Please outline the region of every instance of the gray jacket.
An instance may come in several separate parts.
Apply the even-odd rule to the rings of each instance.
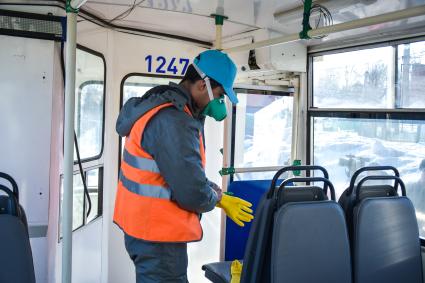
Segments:
[[[141,143],[141,147],[153,157],[161,173],[171,190],[172,198],[182,208],[193,212],[202,213],[212,210],[217,202],[217,195],[213,189],[214,184],[207,179],[202,165],[200,152],[199,133],[203,133],[204,122],[205,118],[193,102],[190,94],[182,87],[171,82],[169,86],[161,86],[155,87],[149,91],[141,98],[132,98],[127,101],[120,112],[116,125],[116,130],[121,137],[128,136],[135,122],[146,112],[155,107],[171,101],[175,107],[168,107],[161,110],[150,120],[144,131]],[[193,118],[184,112],[184,105],[188,105],[193,115]]]

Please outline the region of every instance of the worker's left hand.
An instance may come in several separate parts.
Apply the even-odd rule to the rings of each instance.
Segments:
[[[234,221],[238,225],[242,227],[244,226],[244,222],[251,222],[254,217],[252,214],[253,210],[249,208],[253,205],[252,204],[240,198],[227,195],[228,194],[223,194],[221,201],[216,206],[223,209],[228,217]]]

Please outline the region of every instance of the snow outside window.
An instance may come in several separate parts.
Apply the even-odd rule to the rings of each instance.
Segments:
[[[347,187],[354,172],[358,169],[365,166],[388,165],[396,167],[406,185],[407,195],[415,206],[421,237],[425,237],[425,87],[425,42],[415,42],[362,50],[312,56],[312,102],[309,110],[311,153],[310,162],[326,168],[335,187],[337,199]],[[383,172],[374,172],[382,174],[391,174]],[[406,108],[416,108],[415,111]]]
[[[425,108],[425,102],[425,48],[425,41],[404,44],[347,52],[314,56],[312,60],[313,77],[313,107],[321,108],[366,109]]]
[[[254,93],[242,93],[246,91],[238,91],[238,96],[239,102],[236,106],[236,124],[234,136],[235,137],[234,158],[234,167],[240,167],[244,168],[251,167],[280,166],[289,165],[291,156],[292,125],[293,97],[290,96],[258,94]],[[251,173],[235,174],[235,180],[266,179],[271,179],[275,172],[263,172],[261,173]]]
[[[420,164],[425,160],[425,121],[405,120],[370,119],[330,118],[314,117],[313,121],[314,133],[314,164],[323,166],[328,170],[330,179],[335,187],[337,199],[347,187],[355,171],[361,167],[368,166],[388,165],[396,167],[399,171],[400,175],[406,186],[407,194],[415,206],[421,236],[425,236],[425,168],[420,168]],[[366,175],[358,177],[359,180]],[[384,171],[379,174],[386,174]]]
[[[425,108],[425,42],[415,42],[417,43],[403,44],[398,46],[398,89],[400,100],[400,106],[404,108]]]
[[[393,87],[392,75],[394,71],[392,66],[393,58],[393,47],[383,47],[342,53],[318,56],[313,58],[313,106],[320,108],[393,108]]]

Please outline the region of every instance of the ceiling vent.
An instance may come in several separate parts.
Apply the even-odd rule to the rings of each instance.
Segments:
[[[0,34],[7,35],[42,39],[60,41],[66,39],[66,29],[65,27],[66,19],[58,16],[29,13],[20,12],[5,10],[0,10]]]

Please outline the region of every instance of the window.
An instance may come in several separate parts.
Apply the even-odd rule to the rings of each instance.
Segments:
[[[236,114],[236,118],[234,130],[234,167],[244,168],[251,167],[280,166],[289,165],[291,157],[292,126],[293,97],[289,93],[281,92],[272,92],[244,90],[236,90],[239,101],[235,108]],[[263,172],[261,173],[251,173],[235,174],[235,179],[272,179],[274,172]]]
[[[84,187],[80,173],[75,173],[73,179],[73,231],[89,223],[98,217],[102,215],[102,191],[103,171],[103,167],[88,169],[84,172],[84,176],[90,198],[90,203],[84,191]],[[63,177],[61,177],[61,196],[60,200],[61,216],[62,218],[63,190]],[[60,227],[61,234],[62,236],[62,227]]]
[[[79,174],[75,174],[73,178],[73,230],[74,230],[84,225],[84,205],[85,204],[84,191],[81,175]]]
[[[313,117],[314,164],[324,166],[329,172],[331,180],[335,186],[338,196],[346,189],[354,172],[361,167],[379,165],[389,165],[397,167],[409,190],[409,184],[420,178],[419,165],[421,160],[425,158],[425,121],[390,119],[371,114],[370,117],[376,116],[380,118],[319,117]]]
[[[80,174],[74,174],[73,179],[73,218],[72,229],[75,230],[84,225],[84,193],[82,181]],[[63,190],[63,176],[61,176],[60,193],[61,191],[60,198],[60,218],[61,216],[60,226],[62,223],[62,208],[64,191]],[[62,235],[62,225],[60,228],[61,237]]]
[[[161,85],[167,85],[171,82],[178,83],[180,82],[181,78],[177,77],[156,77],[141,75],[134,74],[130,74],[124,78],[122,85],[122,101],[121,106],[124,105],[127,100],[133,97],[142,97],[147,91],[156,86]]]
[[[135,97],[141,97],[148,91],[152,88],[159,85],[167,85],[171,82],[178,83],[181,81],[181,77],[166,77],[148,76],[140,74],[131,74],[124,77],[121,86],[122,86],[121,93],[121,103],[120,107],[122,107],[130,98]],[[122,137],[120,140],[120,147],[121,151],[119,156],[120,158],[124,147],[124,140]]]
[[[86,172],[86,180],[88,192],[91,200],[91,208],[90,212],[87,216],[87,224],[102,214],[102,193],[101,188],[102,190],[103,172],[103,167],[99,168],[93,169]],[[84,206],[87,207],[87,205]]]
[[[313,90],[314,88],[313,106],[320,108],[393,108],[393,87],[392,77],[393,47],[376,48],[335,54],[317,56],[313,57]]]
[[[74,151],[73,201],[73,231],[82,227],[102,215],[103,193],[103,161],[102,157],[104,134],[105,85],[105,62],[102,54],[90,50],[80,46],[77,48],[76,67],[75,132],[77,137],[82,169],[80,173],[75,147]],[[63,176],[62,175],[60,187],[60,238],[62,234],[63,177]],[[87,193],[84,188],[83,179],[87,187]]]
[[[77,48],[76,67],[76,84],[77,88],[76,92],[75,115],[75,130],[77,137],[81,159],[85,160],[95,159],[101,155],[103,144],[104,98],[104,87],[105,67],[104,62],[102,57]],[[77,159],[75,152],[74,159]]]
[[[425,160],[425,95],[423,90],[425,78],[425,42],[403,43],[388,43],[387,46],[347,52],[340,51],[336,54],[325,53],[310,56],[310,78],[313,82],[310,92],[310,107],[308,112],[310,125],[311,163],[323,166],[329,171],[330,178],[335,186],[337,198],[346,189],[354,172],[362,166],[389,165],[396,167],[406,185],[407,195],[415,206],[421,237],[425,237],[425,168],[420,168],[420,164]]]
[[[425,42],[417,42],[413,43],[403,44],[398,46],[398,87],[401,107],[410,108],[424,108],[425,106]]]

